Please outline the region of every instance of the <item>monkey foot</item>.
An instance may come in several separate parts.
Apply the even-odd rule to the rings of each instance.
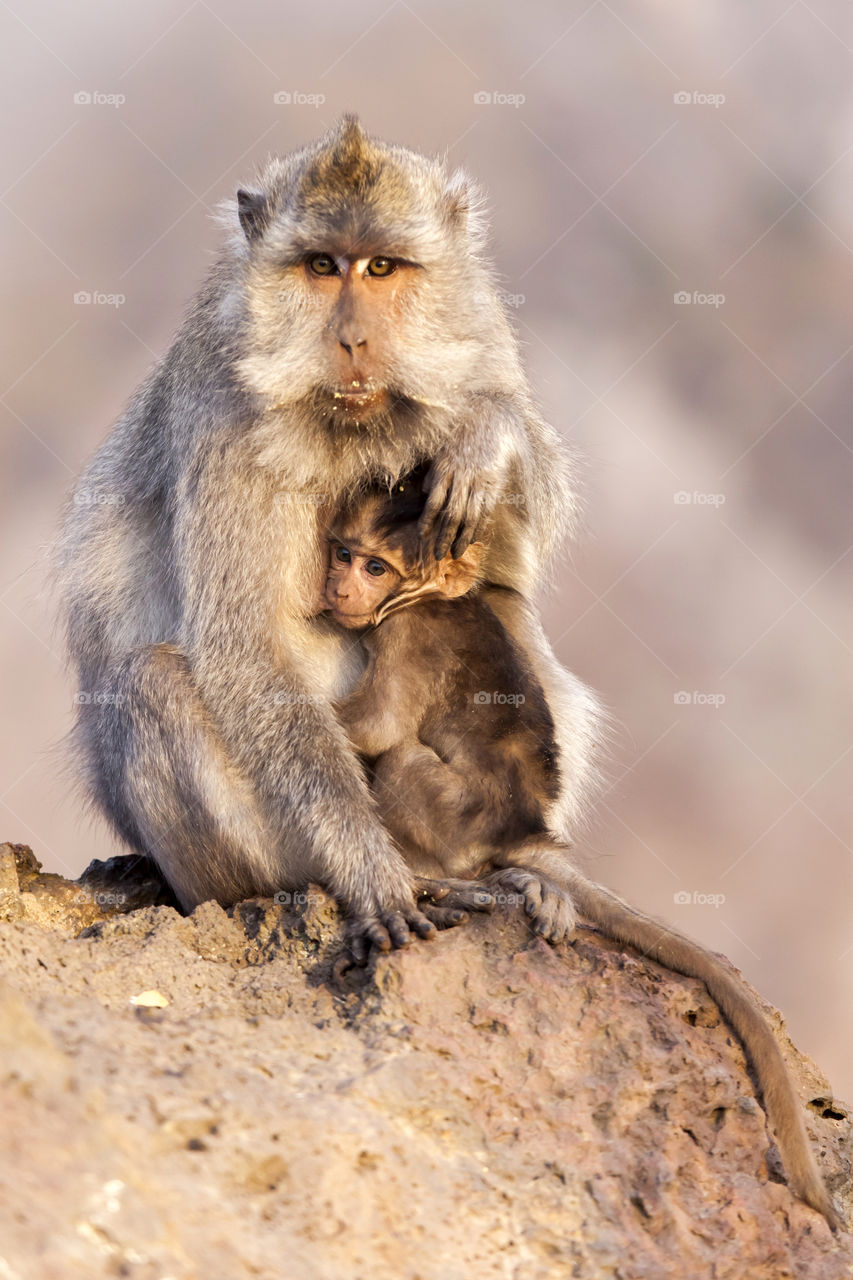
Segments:
[[[350,918],[347,928],[347,942],[354,964],[360,966],[366,964],[371,947],[383,952],[408,946],[415,936],[427,939],[434,937],[437,932],[436,924],[412,902],[412,906],[396,911],[389,911],[374,915],[358,915]]]
[[[415,888],[421,911],[440,928],[450,928],[468,921],[468,911],[491,912],[495,904],[494,894],[481,882],[454,878],[435,880],[420,877],[415,880]]]
[[[501,891],[509,890],[522,898],[526,913],[530,916],[533,930],[548,941],[556,943],[572,936],[576,925],[576,914],[573,900],[565,888],[541,872],[520,867],[509,867],[495,873],[487,881],[488,886],[497,892],[498,902],[504,895]]]
[[[366,965],[371,948],[384,952],[407,946],[417,937],[431,940],[439,930],[466,923],[469,910],[490,912],[493,908],[495,900],[489,889],[480,882],[448,879],[439,881],[417,878],[414,886],[418,902],[399,910],[371,915],[357,915],[350,918],[347,928],[347,944],[353,965],[360,966]]]

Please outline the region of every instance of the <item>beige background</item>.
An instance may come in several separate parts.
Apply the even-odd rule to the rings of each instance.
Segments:
[[[356,109],[370,131],[462,162],[490,191],[495,247],[535,388],[549,417],[585,457],[587,527],[544,610],[561,658],[604,694],[616,721],[608,791],[584,846],[596,876],[730,957],[786,1014],[795,1039],[828,1070],[840,1096],[853,1096],[853,944],[851,594],[853,182],[853,10],[841,0],[692,5],[594,0],[456,6],[428,0],[284,7],[264,0],[76,4],[15,0],[0,11],[6,120],[0,217],[7,266],[2,351],[2,446],[0,837],[30,842],[48,868],[76,874],[90,858],[116,851],[102,829],[85,819],[51,749],[70,724],[71,693],[52,628],[42,563],[63,494],[144,373],[164,350],[217,242],[209,211],[267,154],[316,136],[345,109]],[[74,302],[77,293],[112,295],[114,301]]]

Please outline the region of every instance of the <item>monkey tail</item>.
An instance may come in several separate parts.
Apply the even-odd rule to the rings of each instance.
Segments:
[[[739,1036],[755,1068],[763,1091],[765,1108],[773,1127],[792,1191],[824,1216],[833,1230],[843,1225],[818,1169],[804,1124],[801,1101],[796,1093],[773,1030],[762,1011],[754,1003],[741,979],[728,971],[716,957],[682,935],[636,910],[603,887],[575,873],[569,887],[579,912],[616,942],[629,944],[669,968],[703,981],[708,991]]]

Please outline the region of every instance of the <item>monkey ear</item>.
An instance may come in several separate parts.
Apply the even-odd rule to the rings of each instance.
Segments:
[[[462,169],[454,172],[445,182],[442,205],[446,226],[464,238],[470,252],[477,253],[484,248],[487,234],[486,207],[484,198],[478,186]]]
[[[466,225],[471,206],[471,193],[469,180],[464,171],[460,169],[454,172],[447,181],[444,192],[444,200],[446,215],[450,222],[462,228]]]
[[[247,239],[250,243],[261,236],[269,220],[269,206],[266,194],[262,192],[252,191],[240,188],[237,193],[237,205],[240,222]]]
[[[442,594],[448,598],[456,598],[465,594],[474,586],[479,576],[480,563],[484,549],[482,543],[472,543],[459,559],[455,560],[448,554],[438,567]]]

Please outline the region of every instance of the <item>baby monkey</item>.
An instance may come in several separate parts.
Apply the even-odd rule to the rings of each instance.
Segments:
[[[384,823],[417,876],[446,881],[454,877],[486,879],[489,889],[506,888],[522,896],[537,932],[556,942],[574,927],[573,903],[567,889],[547,872],[548,857],[559,856],[561,865],[569,850],[548,831],[547,814],[559,795],[558,753],[554,724],[541,687],[524,656],[489,605],[478,575],[482,544],[474,543],[456,560],[449,554],[435,564],[420,562],[418,524],[424,501],[416,480],[405,480],[388,492],[373,492],[339,519],[332,531],[325,603],[334,620],[350,629],[368,628],[361,637],[369,662],[358,687],[335,708],[354,745],[370,765],[372,788]]]
[[[427,564],[419,559],[418,521],[425,503],[416,474],[388,489],[370,491],[341,514],[330,533],[324,604],[339,625],[360,631],[368,662],[359,684],[337,707],[339,718],[366,762],[382,820],[416,875],[453,883],[454,876],[518,894],[537,933],[557,942],[574,930],[575,909],[613,941],[631,945],[671,969],[702,980],[743,1043],[755,1069],[793,1191],[837,1227],[840,1221],[817,1167],[805,1129],[801,1105],[770,1024],[737,972],[698,944],[636,910],[571,867],[569,846],[548,828],[548,813],[558,794],[560,760],[552,718],[539,680],[496,612],[508,590],[478,581],[481,544],[474,543],[458,558]]]

